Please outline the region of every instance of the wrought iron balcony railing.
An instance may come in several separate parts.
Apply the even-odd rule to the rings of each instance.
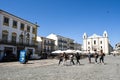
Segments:
[[[5,40],[0,40],[0,44],[5,44],[9,45],[20,46],[18,45],[23,46],[28,46],[33,47],[37,47],[37,43],[29,43],[17,42]]]

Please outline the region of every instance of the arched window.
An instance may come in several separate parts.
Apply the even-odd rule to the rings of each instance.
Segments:
[[[88,47],[88,50],[90,50],[90,47]]]
[[[90,45],[90,42],[88,42],[88,45]]]
[[[26,43],[29,44],[30,38],[30,34],[28,32],[26,35]]]
[[[104,37],[108,37],[107,31],[104,31],[103,36]]]
[[[3,31],[2,32],[2,41],[4,42],[8,42],[8,32],[9,31],[5,30]]]
[[[21,33],[19,37],[19,42],[23,44],[23,34]]]
[[[27,32],[30,32],[30,26],[27,26]]]
[[[34,46],[35,42],[35,37],[33,37],[32,39],[32,43]]]
[[[94,40],[94,44],[96,44],[96,40]]]
[[[14,32],[12,34],[12,42],[15,43],[16,43],[17,34]]]

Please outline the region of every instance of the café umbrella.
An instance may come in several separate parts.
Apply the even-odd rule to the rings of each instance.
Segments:
[[[64,53],[60,50],[56,50],[56,51],[51,52],[54,54]]]
[[[77,50],[74,52],[79,53],[83,53],[83,51]]]
[[[116,54],[120,53],[117,51],[112,51],[111,53]]]
[[[75,50],[67,49],[69,50],[65,50],[62,52],[69,53],[76,53]]]

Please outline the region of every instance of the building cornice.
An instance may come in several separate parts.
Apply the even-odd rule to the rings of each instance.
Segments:
[[[0,13],[5,13],[12,16],[24,21],[25,21],[32,24],[33,25],[37,26],[35,27],[41,27],[35,23],[33,23],[29,21],[19,17],[12,14],[6,11],[0,9]]]

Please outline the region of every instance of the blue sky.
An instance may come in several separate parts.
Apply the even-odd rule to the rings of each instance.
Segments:
[[[120,19],[120,0],[1,0],[0,3],[0,9],[4,10],[15,15],[20,17],[26,20],[30,21],[34,23],[37,22],[40,27],[38,29],[38,35],[40,36],[44,36],[44,37],[50,34],[51,33],[53,33],[74,39],[77,42],[82,44],[82,36],[85,31],[89,36],[90,36],[95,33],[102,36],[103,32],[106,30],[108,33],[110,41],[113,47],[116,43],[120,42]]]

